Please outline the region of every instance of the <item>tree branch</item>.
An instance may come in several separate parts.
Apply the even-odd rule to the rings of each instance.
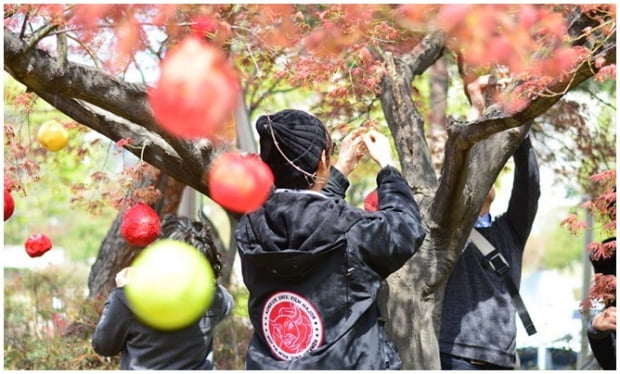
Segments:
[[[19,38],[21,39],[22,38],[25,36],[26,28],[28,24],[30,13],[30,11],[29,10],[24,13],[24,17],[20,30]],[[7,18],[6,16],[5,19]]]
[[[133,145],[145,145],[144,153],[141,148],[127,147],[125,148],[137,156],[142,156],[144,161],[165,172],[180,181],[207,195],[208,191],[207,186],[202,183],[203,158],[184,159],[162,138],[157,134],[151,132],[143,127],[95,107],[77,100],[43,92],[36,92],[40,97],[64,113],[80,123],[100,133],[115,142],[130,137]]]
[[[387,71],[382,80],[382,90],[380,97],[383,110],[387,122],[396,144],[403,174],[416,193],[420,195],[418,201],[423,208],[429,205],[437,182],[431,159],[430,152],[424,133],[424,121],[414,104],[411,94],[411,83],[415,75],[422,73],[429,67],[441,56],[444,49],[444,37],[438,33],[428,34],[410,53],[404,55],[399,59],[394,58],[391,53],[385,53],[385,59]]]
[[[36,48],[28,50],[27,45],[14,34],[5,29],[4,38],[4,67],[14,78],[33,90],[52,93],[82,100],[115,114],[132,122],[140,124],[152,131],[157,132],[161,131],[152,117],[146,98],[146,90],[144,86],[124,82],[111,75],[87,66],[71,62],[67,62],[65,70],[60,70],[55,58],[45,51]]]
[[[497,111],[489,113],[472,122],[468,126],[460,128],[460,135],[465,143],[471,146],[477,142],[488,137],[493,134],[512,128],[517,127],[536,118],[545,112],[558,101],[562,98],[564,93],[576,87],[595,75],[601,69],[595,67],[594,62],[597,58],[604,58],[606,62],[605,66],[616,63],[616,46],[614,41],[608,45],[587,61],[583,62],[575,72],[574,74],[555,81],[547,87],[547,91],[561,93],[550,96],[544,96],[540,95],[530,101],[526,107],[516,113],[508,114]]]
[[[515,132],[505,131],[522,126],[544,113],[561,98],[563,94],[552,96],[539,96],[530,101],[526,107],[516,113],[508,114],[497,111],[491,112],[469,124],[465,124],[454,121],[448,130],[450,134],[446,147],[444,163],[436,195],[444,198],[433,202],[431,212],[431,221],[434,226],[445,228],[470,228],[469,224],[470,218],[463,221],[464,217],[475,216],[475,211],[470,212],[462,210],[467,206],[478,207],[485,196],[480,191],[487,191],[499,171],[525,134],[525,129]],[[549,86],[550,91],[565,92],[575,87],[595,75],[597,70],[588,62],[582,64],[573,75],[556,81]],[[592,61],[599,56],[604,57],[608,64],[615,63],[615,44],[609,46],[592,58]],[[478,166],[483,159],[492,160],[486,162],[489,178],[481,178],[476,171]],[[475,145],[475,155],[470,153]]]
[[[431,228],[444,228],[454,233],[453,229],[469,229],[476,213],[475,209],[480,206],[485,194],[478,191],[488,191],[496,176],[528,130],[530,126],[515,130],[544,113],[563,97],[564,93],[576,87],[596,74],[600,68],[595,68],[594,61],[598,58],[604,58],[606,65],[614,64],[616,59],[615,42],[611,42],[599,49],[597,53],[587,61],[581,64],[574,73],[556,80],[546,88],[547,92],[559,92],[555,95],[539,95],[533,99],[520,111],[510,114],[495,110],[467,124],[453,121],[448,129],[449,133],[437,196],[444,196],[441,200],[434,201],[431,210]],[[485,162],[489,171],[486,179],[479,175],[477,166]],[[465,210],[468,207],[473,207],[472,211]]]
[[[589,14],[584,13],[578,9],[577,5],[574,10],[573,15],[568,22],[568,27],[567,31],[569,36],[573,39],[572,45],[576,46],[585,44],[587,41],[587,35],[582,32],[588,27],[595,27],[599,25],[599,21],[595,19]]]
[[[24,43],[12,33],[5,31],[4,41],[5,59],[5,70],[28,88],[77,121],[115,140],[133,136],[135,141],[145,139],[161,148],[150,153],[147,161],[184,183],[207,195],[208,191],[201,175],[208,166],[213,155],[216,151],[210,141],[204,139],[189,141],[172,136],[161,129],[152,116],[146,97],[146,86],[125,82],[96,69],[68,61],[63,69],[52,56],[40,49],[26,50]],[[131,124],[128,134],[120,125],[113,124]],[[217,152],[224,151],[226,147],[221,147]],[[180,164],[177,159],[185,160]],[[108,125],[108,119],[114,117]]]
[[[65,33],[65,35],[76,43],[88,54],[91,59],[93,64],[96,69],[100,69],[101,67],[102,62],[98,59],[93,51],[79,39],[67,33]]]
[[[67,41],[67,36],[65,32],[57,34],[57,53],[58,57],[57,62],[59,66],[58,67],[60,71],[64,71],[66,68],[68,48]]]
[[[434,32],[425,36],[419,44],[415,46],[412,52],[403,55],[402,60],[409,70],[409,81],[412,81],[415,76],[424,73],[429,67],[435,63],[438,58],[442,56],[445,46],[445,34],[438,32]]]
[[[37,30],[30,36],[25,44],[25,48],[24,52],[27,52],[34,48],[38,43],[38,42],[49,34],[58,27],[54,24],[46,24]],[[6,34],[6,29],[5,32]]]

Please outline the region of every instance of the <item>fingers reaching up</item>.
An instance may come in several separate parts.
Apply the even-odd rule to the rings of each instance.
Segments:
[[[347,176],[357,167],[359,161],[365,153],[363,146],[363,142],[362,135],[365,130],[361,128],[353,131],[346,136],[340,144],[340,149],[338,159],[334,165],[340,172]]]
[[[366,147],[371,158],[377,162],[381,168],[388,166],[395,166],[392,158],[390,144],[388,138],[382,134],[375,130],[370,130],[363,136],[363,140]]]

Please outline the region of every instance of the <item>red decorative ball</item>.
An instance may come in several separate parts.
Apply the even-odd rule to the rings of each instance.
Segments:
[[[372,212],[376,212],[378,209],[378,193],[376,189],[372,191],[365,197],[364,202],[364,209],[367,211]]]
[[[9,190],[5,188],[4,191],[4,221],[6,221],[11,217],[14,212],[15,205],[14,200]]]
[[[158,214],[149,206],[143,203],[137,203],[123,214],[120,230],[123,237],[131,244],[135,246],[146,246],[156,240],[160,232],[160,227],[161,223]]]
[[[274,178],[271,169],[256,155],[244,155],[234,152],[229,152],[221,155],[215,160],[209,173],[208,181],[210,197],[224,208],[243,213],[247,213],[258,209],[268,198],[274,182]]]
[[[34,234],[28,238],[25,242],[25,247],[27,254],[31,257],[39,257],[41,256],[52,248],[52,243],[49,237],[43,234]]]
[[[197,37],[193,36],[185,39],[171,50],[161,63],[160,76],[154,87],[148,90],[148,98],[154,117],[162,128],[171,135],[184,139],[207,138],[214,140],[225,137],[221,131],[233,120],[233,114],[240,97],[240,89],[237,75],[223,52],[217,47],[208,43]]]

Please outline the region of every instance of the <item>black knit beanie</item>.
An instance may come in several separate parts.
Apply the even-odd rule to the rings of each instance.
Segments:
[[[322,153],[326,148],[327,138],[327,133],[324,125],[318,118],[306,112],[299,110],[287,109],[276,113],[259,117],[256,123],[256,128],[260,138],[260,157],[272,170],[275,180],[275,186],[279,188],[306,189],[312,186],[314,182],[313,176],[317,169]]]

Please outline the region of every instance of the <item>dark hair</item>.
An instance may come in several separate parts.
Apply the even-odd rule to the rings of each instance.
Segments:
[[[200,221],[194,221],[187,217],[169,214],[163,218],[159,237],[161,239],[165,238],[177,240],[185,242],[193,246],[204,255],[212,266],[216,279],[220,276],[222,268],[222,264],[220,260],[220,256],[214,244],[212,232],[208,225]]]

